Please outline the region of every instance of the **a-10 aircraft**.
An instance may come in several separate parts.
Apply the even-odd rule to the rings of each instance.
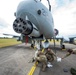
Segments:
[[[41,0],[40,1],[38,0],[22,0],[24,1],[20,2],[17,8],[17,12],[16,10],[15,15],[16,18],[13,23],[13,27],[14,31],[21,34],[21,38],[22,42],[31,43],[32,47],[35,43],[36,40],[38,44],[41,40],[46,39],[50,39],[56,37],[54,36],[58,34],[58,30],[56,29],[54,29],[54,23],[53,18],[51,12],[51,6],[49,0],[47,0],[48,2],[49,9],[44,5],[42,4]]]

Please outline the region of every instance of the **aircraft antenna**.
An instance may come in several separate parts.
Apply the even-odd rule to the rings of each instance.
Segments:
[[[51,7],[50,2],[51,1],[47,0],[48,2],[49,7],[49,11],[51,11]],[[40,0],[40,1],[41,1],[42,0]]]
[[[49,7],[49,11],[51,11],[51,7],[50,2],[51,1],[47,0],[48,2]]]

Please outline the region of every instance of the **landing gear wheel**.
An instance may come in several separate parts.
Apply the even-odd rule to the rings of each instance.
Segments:
[[[34,44],[31,44],[31,47],[34,48]]]
[[[61,48],[64,49],[65,49],[65,45],[62,45]]]

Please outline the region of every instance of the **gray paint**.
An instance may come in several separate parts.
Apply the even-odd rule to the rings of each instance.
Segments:
[[[25,0],[21,2],[20,3],[18,6],[16,13],[16,18],[20,17],[26,20],[26,15],[27,15],[29,19],[38,29],[40,33],[40,35],[43,34],[45,38],[52,38],[54,34],[54,28],[53,19],[51,13],[42,3],[38,1],[39,2],[35,2],[34,0]],[[41,10],[41,15],[40,15],[36,12],[39,10]],[[34,36],[35,36],[35,35],[34,34]]]

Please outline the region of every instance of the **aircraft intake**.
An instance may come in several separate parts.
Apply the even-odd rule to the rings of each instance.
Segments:
[[[33,30],[33,26],[31,22],[27,20],[25,22],[22,18],[18,18],[14,20],[16,21],[13,22],[13,28],[15,32],[20,33],[27,35],[31,34]]]

